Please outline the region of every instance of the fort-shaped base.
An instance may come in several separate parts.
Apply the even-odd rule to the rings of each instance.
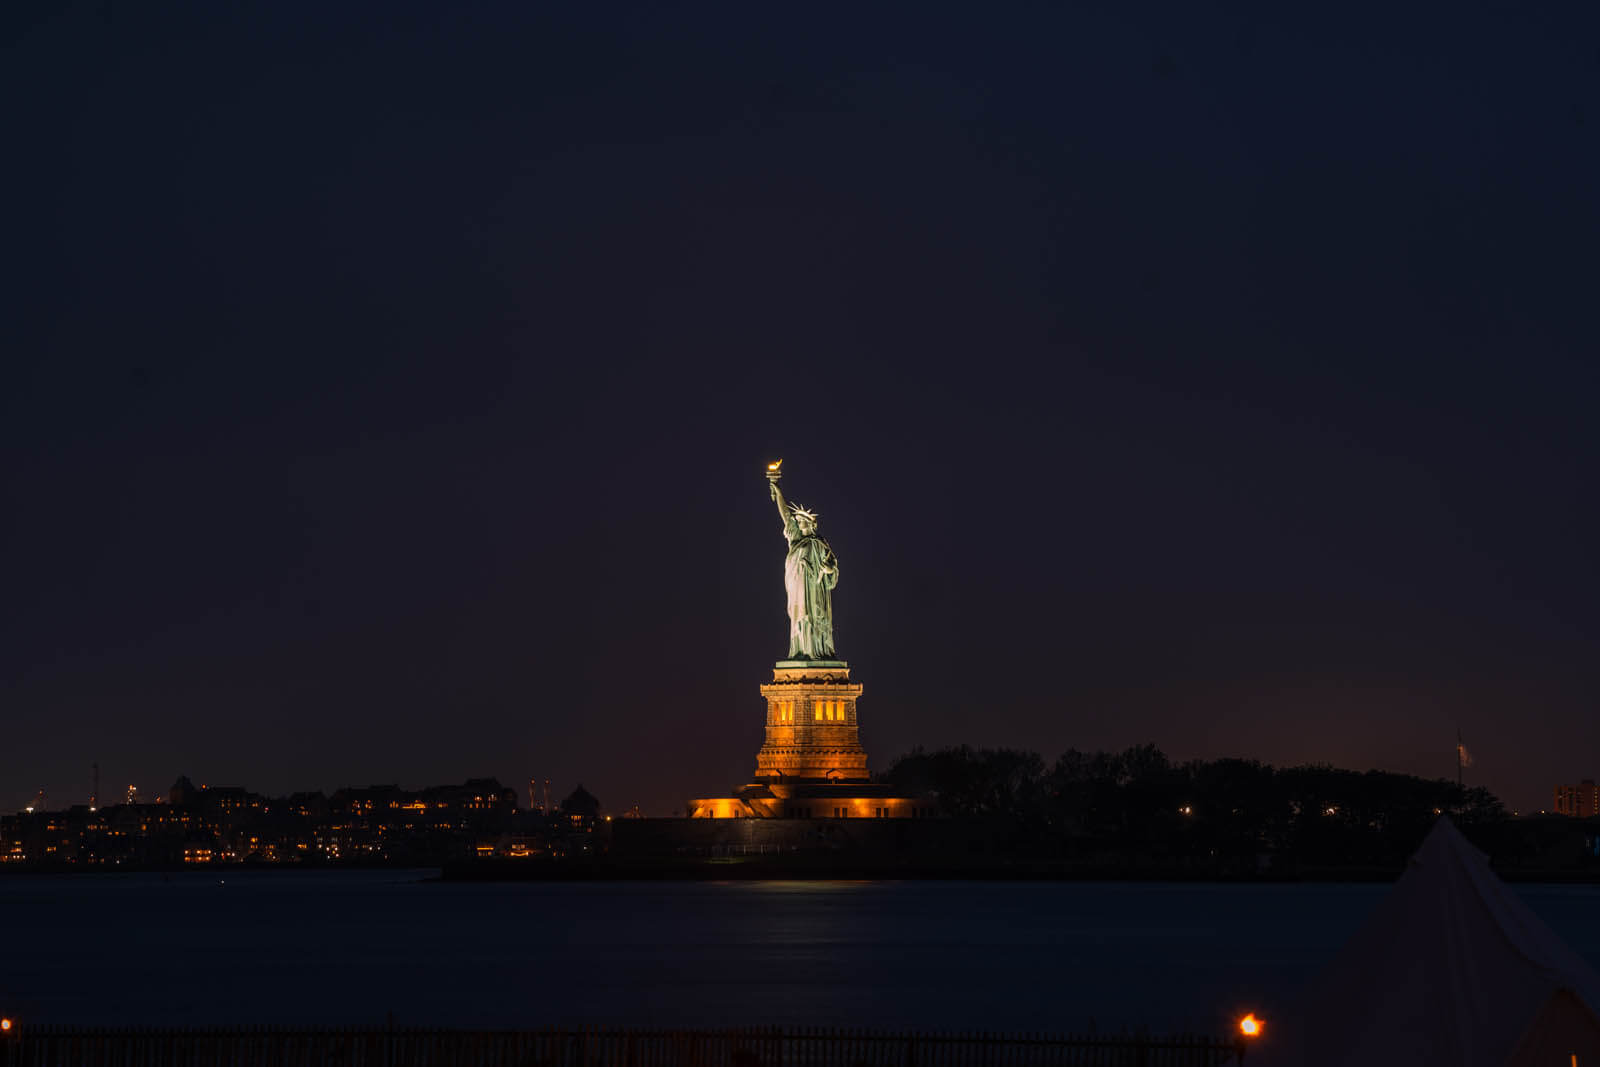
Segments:
[[[936,800],[928,795],[909,796],[892,786],[861,780],[786,780],[762,779],[745,786],[730,797],[698,798],[688,802],[686,814],[692,818],[827,819],[896,818],[936,817],[938,810]]]

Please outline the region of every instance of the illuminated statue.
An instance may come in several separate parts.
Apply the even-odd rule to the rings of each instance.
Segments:
[[[789,658],[794,659],[831,660],[835,655],[831,610],[831,592],[838,583],[838,563],[829,545],[817,533],[817,520],[814,513],[786,501],[779,487],[782,460],[767,467],[771,495],[778,508],[789,547],[785,567],[785,581],[790,629]]]

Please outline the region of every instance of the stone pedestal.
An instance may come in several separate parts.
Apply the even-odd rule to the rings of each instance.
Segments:
[[[691,799],[685,812],[692,818],[826,819],[931,817],[938,814],[936,801],[930,796],[905,796],[890,786],[870,782],[866,753],[858,737],[857,703],[864,687],[850,681],[848,662],[836,660],[781,660],[774,665],[773,680],[759,689],[766,702],[765,740],[757,755],[755,779],[732,796]]]
[[[800,779],[827,781],[860,781],[868,779],[867,756],[859,741],[856,708],[864,687],[850,681],[848,664],[843,661],[785,661],[775,664],[773,681],[759,688],[767,703],[764,744],[757,754],[756,779],[774,784]]]

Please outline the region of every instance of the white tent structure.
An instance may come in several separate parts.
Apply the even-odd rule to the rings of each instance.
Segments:
[[[1278,1029],[1287,1062],[1313,1067],[1376,1067],[1380,1065],[1479,1067],[1600,1067],[1600,977],[1491,871],[1486,856],[1467,842],[1447,818],[1441,818],[1414,856],[1407,870],[1329,966],[1311,985],[1299,1009]],[[1270,1062],[1285,1062],[1275,1050]]]

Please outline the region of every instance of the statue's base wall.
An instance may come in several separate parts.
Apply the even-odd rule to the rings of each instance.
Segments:
[[[935,853],[962,836],[963,828],[947,819],[730,819],[689,818],[683,819],[618,819],[612,825],[611,854],[620,858],[709,855],[724,853],[831,851],[838,852],[858,851],[869,854]]]
[[[867,755],[858,744],[853,747],[833,747],[821,744],[793,746],[767,744],[757,752],[757,777],[764,779],[782,779],[828,778],[855,779],[868,777]]]
[[[686,806],[686,816],[698,819],[834,819],[841,820],[934,818],[940,814],[936,800],[930,796],[907,796],[890,787],[863,780],[812,780],[800,782],[767,779],[755,782],[731,796],[693,799]]]

